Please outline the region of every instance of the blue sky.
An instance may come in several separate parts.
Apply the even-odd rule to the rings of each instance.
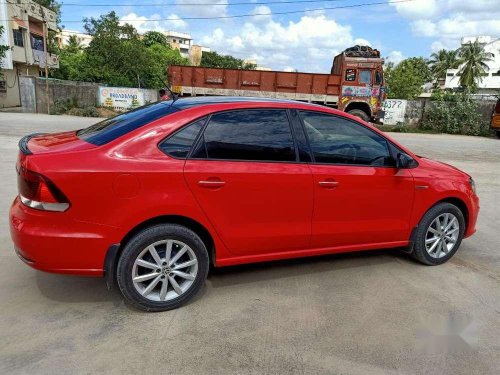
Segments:
[[[71,30],[83,30],[81,21],[82,17],[95,17],[113,10],[122,18],[127,20],[141,32],[149,30],[173,30],[190,33],[196,44],[201,44],[221,53],[227,53],[242,58],[255,58],[259,65],[267,66],[277,70],[292,69],[314,72],[328,72],[334,55],[346,48],[357,43],[368,44],[380,50],[383,56],[395,63],[408,56],[426,56],[441,48],[458,48],[461,36],[488,35],[500,38],[500,0],[413,0],[388,4],[339,9],[323,10],[319,8],[338,7],[378,2],[385,0],[339,0],[293,3],[276,0],[146,0],[137,4],[130,0],[67,0],[72,4],[82,4],[73,6],[62,5],[62,25]],[[256,14],[255,16],[242,18],[198,20],[186,18],[201,17],[233,16],[242,14]],[[278,12],[302,11],[294,14],[278,14]],[[84,6],[90,4],[101,4],[100,6]],[[114,5],[105,8],[102,4]]]

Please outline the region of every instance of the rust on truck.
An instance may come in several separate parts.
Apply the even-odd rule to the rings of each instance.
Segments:
[[[375,120],[380,116],[382,103],[384,99],[383,78],[383,65],[384,61],[380,56],[379,52],[368,47],[355,46],[346,50],[334,58],[331,74],[273,71],[245,70],[172,65],[168,69],[168,75],[172,90],[181,96],[215,95],[220,96],[241,96],[290,99],[315,103],[334,107],[353,114],[366,120]]]

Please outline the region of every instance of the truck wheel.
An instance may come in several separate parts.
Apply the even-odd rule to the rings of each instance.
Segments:
[[[208,253],[205,245],[198,235],[187,228],[176,224],[159,224],[145,229],[134,236],[126,245],[120,257],[117,269],[117,279],[120,290],[127,301],[136,308],[148,311],[164,311],[179,307],[187,302],[196,294],[203,284],[207,276],[209,265]]]
[[[369,117],[363,110],[358,109],[355,109],[348,111],[348,113],[361,119],[366,122],[369,122],[370,118]]]
[[[500,140],[500,130],[497,130],[496,133],[497,138],[499,138]]]

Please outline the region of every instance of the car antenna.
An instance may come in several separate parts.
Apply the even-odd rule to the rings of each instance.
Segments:
[[[165,85],[165,89],[171,94],[173,102],[172,101],[172,105],[179,97],[179,95],[173,92],[170,88],[166,81],[164,81],[158,74],[157,78]]]

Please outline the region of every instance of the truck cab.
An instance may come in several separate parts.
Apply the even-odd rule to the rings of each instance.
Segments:
[[[340,82],[341,86],[338,105],[338,109],[344,111],[361,118],[366,121],[383,117],[383,113],[381,110],[382,103],[385,98],[383,67],[384,61],[380,56],[380,52],[369,47],[361,46],[356,46],[345,50],[334,58],[331,74],[340,76]]]

